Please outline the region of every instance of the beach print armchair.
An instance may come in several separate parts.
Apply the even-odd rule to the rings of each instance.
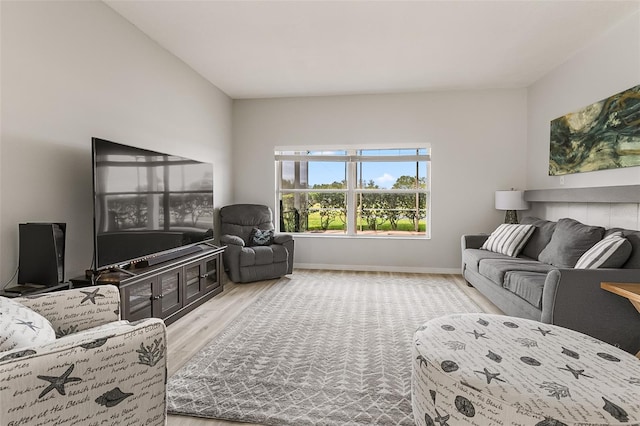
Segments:
[[[123,425],[127,424],[166,425],[165,391],[166,387],[166,328],[162,320],[153,318],[132,322],[120,320],[120,295],[117,286],[107,285],[87,287],[11,299],[0,297],[0,425]]]
[[[221,234],[220,242],[227,246],[223,254],[224,267],[231,281],[242,283],[277,278],[293,272],[294,240],[290,234],[275,233],[274,229],[272,211],[268,206],[252,204],[234,204],[220,208]]]

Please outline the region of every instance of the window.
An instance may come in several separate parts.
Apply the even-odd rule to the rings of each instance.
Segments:
[[[276,169],[276,194],[279,206],[280,229],[284,232],[321,235],[376,236],[412,236],[429,237],[430,169],[430,150],[424,146],[416,148],[390,149],[312,149],[306,150],[282,148],[275,151]]]

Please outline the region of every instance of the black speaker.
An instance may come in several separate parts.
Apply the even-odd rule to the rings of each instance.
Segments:
[[[64,282],[64,263],[66,223],[27,223],[19,225],[19,260],[18,283],[23,284],[30,283],[51,286]]]

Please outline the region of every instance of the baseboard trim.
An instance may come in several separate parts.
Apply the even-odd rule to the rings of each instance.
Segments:
[[[326,270],[349,271],[378,272],[389,272],[412,273],[437,274],[456,274],[460,276],[461,272],[459,268],[440,268],[418,267],[387,266],[369,265],[346,265],[324,264],[296,263],[294,265],[294,269],[321,269]]]

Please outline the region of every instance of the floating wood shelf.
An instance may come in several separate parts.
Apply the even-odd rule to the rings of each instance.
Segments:
[[[565,202],[588,203],[640,203],[640,185],[627,185],[625,186],[591,187],[587,188],[570,188],[552,189],[530,190],[524,191],[524,200],[531,202]]]

